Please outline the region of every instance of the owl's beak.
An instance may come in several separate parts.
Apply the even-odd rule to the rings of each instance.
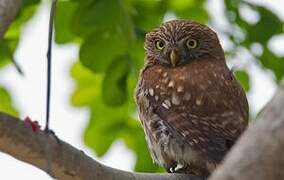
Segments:
[[[177,51],[175,50],[171,50],[170,55],[170,60],[173,67],[175,67],[177,64],[179,59],[178,58]]]

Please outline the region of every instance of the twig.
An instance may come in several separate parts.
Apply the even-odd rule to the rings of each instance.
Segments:
[[[53,29],[53,25],[56,7],[56,4],[57,0],[53,0],[52,3],[50,13],[49,24],[48,41],[47,60],[47,85],[46,104],[46,121],[45,132],[49,135],[51,131],[49,128],[50,115],[51,87],[51,82],[52,62],[52,49]],[[52,151],[53,151],[48,143],[45,146],[45,153],[47,158],[46,167],[46,171],[50,174],[52,174],[52,162],[51,164],[52,158]]]
[[[50,14],[49,25],[48,42],[47,59],[47,86],[46,103],[46,123],[45,130],[48,131],[49,129],[50,110],[50,105],[51,87],[51,77],[52,59],[52,45],[53,29],[54,15],[55,17],[56,4],[57,0],[53,0],[52,3]]]

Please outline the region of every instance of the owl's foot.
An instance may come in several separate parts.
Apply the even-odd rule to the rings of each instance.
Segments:
[[[175,162],[173,163],[171,163],[171,165],[167,167],[165,167],[166,171],[169,173],[186,173],[184,170],[185,168],[188,169],[187,166],[181,165],[183,164],[179,164]]]
[[[172,161],[169,165],[168,163],[166,167],[165,165],[164,167],[168,173],[174,173],[174,170],[177,164],[177,163],[173,161],[173,163]]]
[[[177,164],[173,169],[174,173],[188,173],[189,170],[189,166],[187,165]]]
[[[175,168],[172,168],[172,173],[177,173],[188,174],[195,175],[201,177],[202,177],[203,180],[206,180],[209,176],[210,175],[208,171],[204,169],[200,169],[193,166],[187,164],[185,165],[178,164]]]
[[[166,168],[166,171],[169,173],[173,173],[173,168],[171,166],[170,168]]]

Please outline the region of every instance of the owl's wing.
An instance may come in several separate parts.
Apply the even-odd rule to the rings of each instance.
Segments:
[[[220,162],[228,150],[227,143],[235,140],[228,136],[224,131],[223,133],[223,128],[214,127],[214,124],[209,122],[208,120],[202,121],[200,118],[193,115],[184,113],[167,111],[162,107],[158,107],[154,112],[167,127],[172,134],[176,138],[180,139],[186,144],[187,144],[198,151],[203,153],[205,155],[210,159],[214,160],[214,162]]]

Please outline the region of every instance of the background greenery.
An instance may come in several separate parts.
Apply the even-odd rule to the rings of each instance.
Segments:
[[[88,107],[90,111],[89,123],[83,136],[86,144],[100,157],[106,153],[114,141],[121,139],[137,156],[135,171],[162,171],[159,167],[153,164],[146,147],[143,132],[136,115],[136,108],[133,98],[133,94],[139,71],[143,63],[144,52],[143,47],[144,33],[159,25],[164,19],[170,15],[178,18],[194,20],[211,25],[214,30],[214,24],[206,6],[207,0],[70,0],[58,1],[55,25],[55,39],[58,44],[75,43],[80,46],[80,54],[77,61],[71,69],[71,75],[76,83],[77,87],[71,98],[72,104],[77,107]],[[280,57],[273,53],[268,46],[269,39],[283,32],[283,23],[274,12],[264,7],[244,1],[234,0],[224,0],[224,17],[229,23],[228,28],[218,31],[221,36],[228,38],[232,46],[226,50],[227,59],[234,59],[243,50],[251,56],[247,61],[254,61],[264,69],[270,70],[274,75],[274,79],[278,83],[283,79],[284,69],[284,57]],[[4,68],[8,64],[14,62],[13,55],[18,43],[22,26],[34,15],[40,2],[39,0],[23,0],[22,9],[6,34],[4,40],[0,42],[0,68]],[[12,98],[0,83],[0,110],[17,116],[17,112],[13,105]],[[235,73],[247,92],[250,88],[250,78],[246,69],[241,69]],[[239,12],[245,7],[258,14],[258,21],[250,22]],[[251,48],[256,45],[263,50],[259,53],[254,53]]]

